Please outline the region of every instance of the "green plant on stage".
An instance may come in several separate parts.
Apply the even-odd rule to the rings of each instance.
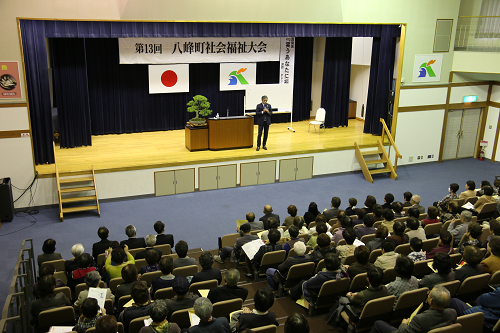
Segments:
[[[195,95],[192,100],[188,103],[187,104],[188,107],[187,111],[190,112],[196,112],[196,117],[191,119],[193,121],[205,121],[205,119],[200,117],[200,115],[203,116],[207,116],[211,114],[212,110],[208,109],[210,108],[210,104],[207,99],[207,98],[201,95]]]

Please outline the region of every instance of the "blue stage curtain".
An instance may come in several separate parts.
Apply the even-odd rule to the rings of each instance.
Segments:
[[[313,52],[314,37],[299,37],[295,39],[295,64],[294,71],[293,104],[293,121],[310,120],[312,74]]]
[[[85,39],[73,38],[60,38],[51,40],[54,86],[57,92],[56,96],[58,108],[58,114],[60,138],[60,144],[61,148],[70,148],[91,145],[91,134],[89,104],[89,97],[87,79],[87,70],[85,52]]]
[[[321,105],[326,111],[325,126],[328,128],[348,125],[349,93],[350,87],[351,60],[352,48],[352,37],[326,37],[322,89]]]
[[[44,21],[29,21],[21,20],[20,25],[22,40],[26,78],[32,134],[35,162],[37,164],[54,163],[54,154],[52,144],[54,140],[51,110],[50,93],[44,24]]]
[[[389,107],[389,97],[393,75],[395,57],[396,37],[400,35],[400,30],[398,26],[388,26],[382,27],[382,36],[373,38],[372,54],[371,61],[369,85],[368,91],[366,113],[364,128],[364,133],[369,133],[377,135],[381,135],[382,131],[382,125],[379,118],[383,118],[387,123]]]

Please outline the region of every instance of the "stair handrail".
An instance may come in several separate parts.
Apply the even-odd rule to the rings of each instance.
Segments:
[[[398,158],[402,158],[402,156],[399,152],[391,133],[390,132],[383,118],[380,118],[380,122],[381,122],[383,126],[382,135],[382,145],[384,142],[384,135],[387,135],[389,142],[388,156],[390,159],[390,155],[391,147],[395,147],[394,148],[396,154],[396,157],[394,165],[394,169],[396,172],[397,168],[397,162]]]
[[[62,208],[62,198],[61,193],[60,182],[59,173],[56,160],[56,150],[54,140],[53,142],[54,160],[55,173],[56,177],[56,181],[58,193],[59,202],[59,206],[61,221],[62,219],[62,213],[63,215]]]

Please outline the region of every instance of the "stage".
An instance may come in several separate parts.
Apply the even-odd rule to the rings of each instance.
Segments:
[[[350,119],[348,127],[331,128],[323,130],[318,134],[318,126],[315,132],[312,125],[308,134],[309,121],[293,122],[294,132],[287,129],[291,123],[279,123],[271,125],[267,144],[268,150],[261,150],[257,152],[255,144],[258,131],[258,126],[254,127],[254,148],[213,151],[202,151],[190,152],[185,146],[185,130],[181,130],[111,135],[92,136],[92,146],[67,149],[60,149],[56,143],[56,161],[60,172],[87,170],[93,165],[96,173],[114,172],[178,166],[187,165],[263,158],[354,149],[355,140],[361,148],[374,147],[381,137],[363,133],[364,122],[356,119]],[[55,177],[54,164],[36,165],[36,170],[41,178]]]

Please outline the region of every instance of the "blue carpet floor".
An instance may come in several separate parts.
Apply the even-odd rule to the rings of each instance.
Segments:
[[[175,241],[183,239],[192,247],[200,247],[208,250],[217,248],[217,236],[235,232],[235,219],[243,219],[248,211],[252,211],[260,218],[265,203],[272,205],[275,213],[279,214],[282,220],[287,216],[287,207],[291,204],[297,205],[300,216],[304,214],[310,202],[315,201],[321,210],[330,207],[331,196],[339,196],[342,201],[341,208],[346,209],[349,197],[358,198],[358,206],[362,206],[367,195],[374,195],[382,204],[384,195],[389,192],[395,194],[396,200],[403,201],[403,192],[409,191],[422,197],[422,205],[426,207],[445,196],[450,183],[455,182],[460,185],[460,191],[464,190],[465,182],[470,179],[474,180],[478,186],[484,178],[492,183],[496,175],[500,175],[500,164],[472,159],[459,160],[398,167],[398,180],[394,181],[385,175],[376,175],[373,184],[366,181],[361,172],[321,177],[307,180],[191,193],[178,195],[109,202],[101,204],[101,218],[90,212],[67,215],[64,222],[60,222],[57,208],[44,209],[34,216],[18,212],[12,222],[2,223],[0,231],[1,249],[0,264],[3,268],[0,272],[0,299],[5,299],[12,279],[15,262],[22,240],[29,238],[34,239],[35,255],[40,254],[43,241],[48,238],[54,238],[57,242],[56,251],[61,253],[66,260],[71,258],[71,245],[82,242],[87,252],[91,252],[91,245],[98,240],[97,229],[101,226],[106,226],[110,231],[110,239],[120,241],[126,238],[124,231],[127,224],[136,225],[138,236],[143,237],[154,232],[153,225],[155,221],[160,220],[166,224],[166,232],[174,234]]]

